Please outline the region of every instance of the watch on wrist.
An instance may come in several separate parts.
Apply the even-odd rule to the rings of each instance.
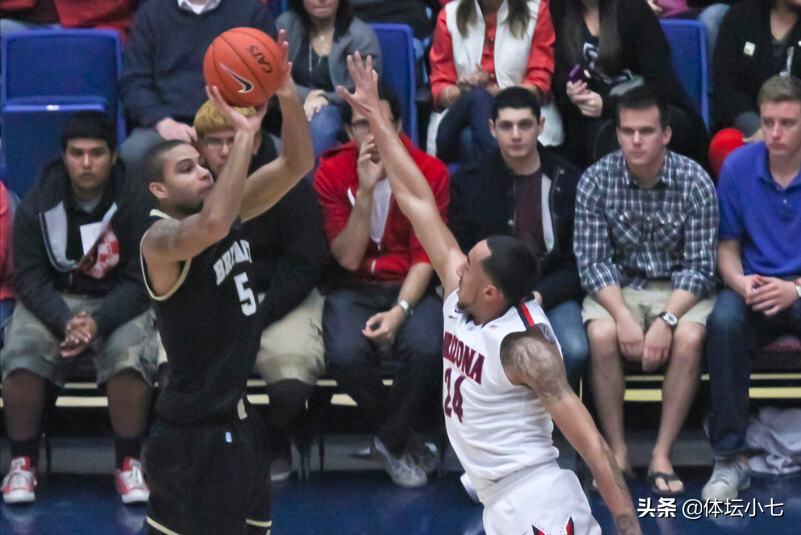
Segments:
[[[672,330],[675,328],[678,322],[676,315],[669,311],[662,311],[657,317],[662,319],[668,326]]]
[[[795,283],[796,292],[797,292],[799,298],[801,298],[801,280],[796,280]]]
[[[409,302],[404,300],[399,300],[394,304],[401,308],[406,318],[410,317],[413,313],[413,309]]]

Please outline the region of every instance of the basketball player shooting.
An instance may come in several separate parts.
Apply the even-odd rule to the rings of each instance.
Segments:
[[[367,117],[397,203],[410,220],[445,289],[443,359],[443,406],[449,439],[485,507],[483,518],[487,535],[547,534],[601,534],[601,530],[593,516],[576,474],[558,467],[551,435],[554,422],[588,464],[620,534],[632,535],[641,533],[628,488],[610,450],[584,406],[569,387],[559,347],[546,316],[531,295],[536,275],[536,260],[523,242],[510,237],[493,236],[475,245],[466,257],[439,215],[432,192],[391,125],[385,122],[380,111],[375,74],[370,57],[364,63],[358,52],[347,61],[355,86],[354,94],[339,86],[336,90],[355,109]]]
[[[266,110],[266,104],[260,106],[256,115],[247,118],[223,101],[217,87],[206,88],[210,99],[221,110],[236,133],[229,157],[215,183],[210,172],[200,165],[198,151],[190,144],[177,140],[165,141],[149,150],[142,161],[141,170],[152,194],[157,198],[160,210],[152,212],[155,221],[142,238],[141,257],[144,277],[155,308],[160,334],[169,359],[169,380],[156,405],[157,418],[143,456],[151,490],[147,516],[148,534],[213,534],[228,533],[269,534],[271,529],[269,456],[264,427],[245,399],[246,385],[259,345],[256,299],[247,279],[252,261],[248,239],[238,221],[256,217],[280,200],[313,166],[313,152],[305,115],[287,63],[288,46],[281,32],[278,41],[284,56],[277,67],[284,77],[277,93],[283,115],[284,155],[247,176],[254,139]]]

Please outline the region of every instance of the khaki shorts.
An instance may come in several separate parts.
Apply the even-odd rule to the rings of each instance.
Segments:
[[[307,298],[292,311],[263,331],[260,342],[260,347],[254,367],[254,372],[259,374],[268,385],[286,379],[296,379],[309,384],[315,383],[318,377],[323,374],[325,369],[322,333],[322,316],[324,297],[314,288]],[[158,336],[158,365],[167,364],[167,355]]]
[[[659,314],[664,311],[672,290],[670,281],[653,281],[646,283],[645,289],[639,290],[628,287],[622,288],[623,298],[626,306],[643,329],[646,330]],[[714,307],[715,297],[702,299],[697,303],[679,319],[679,323],[688,322],[694,322],[705,326],[707,317]],[[582,317],[585,324],[594,320],[608,320],[613,321],[611,314],[592,296],[588,295],[583,301]]]
[[[16,369],[28,370],[60,386],[64,384],[65,373],[71,361],[60,356],[60,340],[31,312],[18,300],[13,314],[5,329],[5,346],[0,353],[0,365],[4,379]],[[135,369],[148,385],[152,387],[155,376],[157,353],[155,322],[152,308],[118,327],[105,338],[96,338],[90,346],[97,376],[97,383],[102,384],[125,369]],[[102,306],[103,298],[98,298],[60,294],[72,314],[82,311],[90,313]]]
[[[288,379],[295,379],[313,385],[319,376],[325,372],[323,337],[322,339],[322,318],[324,299],[317,289],[313,289],[304,301],[293,310],[263,331],[254,369],[269,384]]]

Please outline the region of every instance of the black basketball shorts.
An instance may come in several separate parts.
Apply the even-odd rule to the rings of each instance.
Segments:
[[[236,412],[229,418],[188,426],[180,426],[158,419],[145,446],[143,458],[145,471],[151,491],[148,507],[147,524],[149,534],[168,535],[194,535],[198,534],[231,535],[269,535],[271,526],[270,507],[270,458],[265,428],[257,412],[241,400]]]

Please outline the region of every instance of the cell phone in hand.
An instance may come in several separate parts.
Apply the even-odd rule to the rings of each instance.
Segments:
[[[583,68],[581,64],[576,64],[571,70],[569,74],[569,80],[574,83],[583,82],[588,83],[590,77],[588,71]]]

